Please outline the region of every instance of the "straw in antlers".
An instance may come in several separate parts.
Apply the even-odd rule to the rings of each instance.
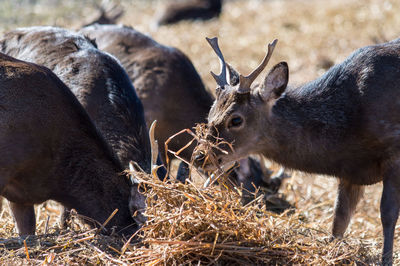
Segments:
[[[239,83],[238,87],[237,92],[242,93],[249,93],[251,85],[254,81],[265,68],[269,61],[272,55],[274,49],[278,40],[276,39],[268,44],[268,51],[266,55],[260,65],[252,72],[247,76],[239,75]],[[224,88],[224,86],[228,84],[226,70],[226,66],[227,66],[222,53],[218,45],[218,37],[212,38],[206,38],[206,39],[217,55],[220,61],[221,69],[221,73],[218,75],[214,74],[216,73],[210,72],[216,81],[219,87]]]

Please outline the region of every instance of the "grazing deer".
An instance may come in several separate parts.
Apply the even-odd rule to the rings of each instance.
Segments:
[[[130,80],[123,68],[114,57],[98,50],[93,42],[81,35],[64,29],[52,27],[31,27],[17,29],[7,33],[0,39],[0,50],[5,53],[16,58],[36,63],[50,68],[72,91],[84,107],[95,124],[118,157],[124,168],[128,168],[129,160],[135,161],[146,172],[150,173],[150,159],[151,155],[149,139],[141,101],[137,96]],[[64,225],[68,216],[68,212],[63,212],[60,225]],[[164,168],[160,168],[158,172],[160,178],[164,178],[166,173]],[[141,209],[145,204],[138,201],[137,209]]]
[[[183,20],[208,20],[219,16],[221,12],[222,8],[222,0],[185,0],[183,1],[177,1],[171,2],[165,6],[162,12],[158,15],[157,24],[160,25],[174,24]]]
[[[45,66],[52,70],[72,91],[86,110],[91,118],[106,140],[111,146],[126,169],[130,160],[137,162],[143,170],[150,173],[150,143],[143,112],[143,107],[128,76],[125,71],[115,58],[97,49],[95,43],[81,35],[65,29],[52,27],[31,27],[17,29],[6,33],[0,40],[0,51],[16,58]]]
[[[35,220],[34,205],[50,199],[57,201],[67,207],[76,209],[78,213],[89,218],[94,226],[100,227],[115,209],[119,210],[105,227],[108,229],[114,227],[126,234],[132,234],[138,227],[131,215],[135,210],[129,210],[128,204],[130,199],[135,200],[140,196],[134,187],[130,191],[131,183],[122,173],[123,167],[96,128],[86,112],[67,86],[49,69],[35,64],[21,61],[0,53],[0,194],[10,201],[10,205],[20,236],[35,234]]]
[[[149,125],[154,119],[158,121],[156,136],[160,144],[160,151],[165,162],[164,143],[169,137],[185,128],[192,128],[197,123],[204,123],[214,99],[206,89],[198,73],[189,58],[178,49],[162,45],[145,35],[130,27],[118,25],[94,25],[81,29],[80,33],[96,41],[98,48],[117,57],[126,70],[144,106],[146,120]],[[263,177],[268,182],[269,175],[265,176],[265,171],[260,163],[253,159],[244,159],[240,168],[235,170],[235,180],[243,184],[245,189],[252,192],[256,189],[252,184],[258,185],[268,185],[262,181]],[[182,134],[171,140],[168,146],[172,151],[178,151],[191,140],[188,136]],[[179,155],[186,160],[190,161],[194,146],[193,144]],[[185,165],[181,164],[179,169],[183,169]]]
[[[208,124],[210,136],[216,135],[232,143],[234,150],[227,155],[215,150],[218,161],[222,164],[237,160],[251,153],[259,153],[287,167],[311,173],[330,175],[339,178],[339,182],[332,233],[334,237],[342,237],[363,191],[363,186],[383,181],[383,189],[381,205],[381,216],[384,237],[383,258],[384,264],[392,264],[392,259],[394,228],[398,217],[400,204],[400,166],[399,147],[400,106],[400,39],[386,43],[362,48],[356,51],[342,63],[335,66],[319,78],[295,89],[287,89],[288,77],[288,65],[284,62],[275,65],[265,78],[262,87],[251,88],[252,83],[265,67],[273,51],[276,41],[269,45],[267,54],[260,66],[247,76],[239,75],[231,66],[228,70],[216,38],[208,40],[221,61],[221,75],[212,74],[217,82],[217,98],[209,113]],[[226,74],[237,76],[240,80],[234,87],[230,84]],[[204,156],[197,154],[198,162],[204,160]]]

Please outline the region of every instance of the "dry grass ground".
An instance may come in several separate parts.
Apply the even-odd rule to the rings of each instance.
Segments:
[[[227,60],[240,71],[247,73],[255,67],[263,56],[268,42],[276,37],[279,41],[270,65],[283,60],[289,63],[291,85],[303,83],[316,77],[325,71],[331,63],[339,63],[354,50],[363,46],[396,38],[400,33],[400,2],[395,0],[280,0],[271,1],[251,0],[226,1],[221,18],[207,22],[184,22],[170,27],[154,28],[154,16],[164,1],[121,1],[126,11],[121,21],[151,35],[159,42],[178,47],[189,55],[208,87],[212,88],[214,84],[209,74],[210,70],[217,70],[218,62],[214,54],[205,41],[205,36],[219,36],[220,45]],[[382,235],[379,214],[379,204],[381,192],[381,184],[367,187],[365,194],[349,227],[344,241],[332,244],[327,242],[332,219],[336,182],[333,178],[297,174],[280,190],[296,208],[295,214],[291,216],[270,216],[269,220],[260,219],[258,226],[269,226],[274,229],[269,236],[279,237],[280,250],[293,249],[300,246],[305,250],[298,253],[298,259],[282,259],[269,261],[280,264],[293,263],[316,263],[320,264],[345,263],[370,264],[377,263],[381,249]],[[38,234],[49,233],[57,233],[50,242],[41,241],[41,246],[34,244],[26,246],[31,258],[29,262],[24,247],[11,251],[9,240],[0,249],[0,264],[28,263],[41,264],[45,258],[57,263],[85,263],[115,264],[134,261],[125,259],[133,256],[136,247],[130,245],[125,255],[121,256],[121,243],[114,239],[104,247],[99,237],[90,232],[80,235],[75,232],[60,232],[56,222],[57,210],[54,204],[38,206]],[[94,9],[94,2],[49,0],[33,1],[22,1],[2,0],[0,6],[0,25],[6,30],[19,26],[40,25],[55,25],[72,28],[77,28]],[[13,231],[14,225],[6,207],[0,214],[0,237],[4,239],[17,235]],[[397,230],[395,241],[395,263],[400,265],[400,238]],[[160,259],[146,261],[156,264],[171,260],[164,259],[172,251],[166,249]],[[308,253],[308,259],[301,258],[303,251]],[[333,245],[344,246],[342,250],[335,249]],[[304,243],[293,242],[297,238]],[[154,247],[151,243],[147,243],[147,247]],[[338,252],[336,257],[332,256],[333,252]],[[153,205],[161,210],[162,206]],[[49,248],[59,245],[58,249]],[[154,239],[150,232],[149,239]]]

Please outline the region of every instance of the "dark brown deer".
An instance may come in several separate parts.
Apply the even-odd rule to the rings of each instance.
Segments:
[[[135,161],[146,172],[150,172],[150,159],[151,155],[149,138],[143,112],[143,107],[127,74],[115,58],[98,50],[90,40],[79,34],[64,29],[51,27],[32,27],[19,29],[6,33],[0,40],[0,51],[20,59],[43,65],[51,69],[69,87],[84,107],[95,124],[118,157],[125,169],[127,168],[130,160]],[[165,172],[162,168],[158,173],[161,179],[165,177]],[[64,224],[68,214],[64,213],[60,224]],[[138,209],[142,208],[145,204],[138,201]]]
[[[94,24],[115,24],[122,16],[124,14],[124,10],[122,6],[116,3],[108,1],[103,1],[99,4],[95,4],[96,9],[95,7],[94,13],[89,16],[85,21],[84,26],[86,26]]]
[[[17,29],[7,33],[0,39],[0,51],[16,58],[45,66],[52,70],[72,91],[86,110],[91,118],[106,140],[111,146],[126,169],[130,160],[137,162],[144,171],[150,172],[150,158],[151,154],[149,138],[143,112],[143,107],[128,76],[125,71],[115,58],[97,49],[93,42],[81,35],[65,29],[50,27],[31,27]]]
[[[206,118],[213,101],[213,97],[206,90],[201,79],[189,58],[178,49],[162,45],[145,35],[129,27],[114,25],[94,25],[81,29],[80,33],[96,41],[99,49],[107,52],[117,57],[127,72],[144,107],[145,116],[148,126],[152,121],[157,120],[156,138],[160,144],[160,151],[165,162],[164,143],[169,137],[185,128],[191,128],[197,123],[206,122]],[[183,134],[169,142],[169,148],[176,152],[189,142],[190,136]],[[183,158],[190,160],[193,149],[187,149],[181,154]]]
[[[158,121],[156,136],[160,144],[160,150],[165,162],[164,142],[172,135],[186,128],[192,128],[197,123],[205,123],[208,112],[214,100],[212,96],[206,89],[198,73],[189,58],[178,49],[160,44],[149,37],[137,31],[130,27],[117,25],[94,25],[81,29],[80,33],[96,41],[99,49],[110,53],[118,58],[126,70],[135,87],[139,97],[144,104],[145,116],[148,126],[154,119]],[[240,168],[235,170],[235,179],[239,184],[243,184],[245,189],[251,191],[255,189],[253,183],[257,186],[262,185],[267,185],[269,176],[258,161],[249,158],[244,160]],[[181,135],[169,142],[169,148],[174,151],[181,149],[190,139],[188,135]],[[190,161],[194,146],[190,146],[179,155],[187,161]],[[182,163],[180,169],[185,167]],[[267,183],[262,182],[263,177]]]
[[[105,228],[115,227],[128,235],[137,229],[128,205],[129,198],[134,199],[138,196],[137,188],[130,191],[130,180],[122,174],[123,167],[96,128],[86,112],[67,86],[50,70],[41,66],[21,61],[0,53],[0,194],[9,200],[11,209],[17,224],[18,231],[21,236],[35,234],[35,215],[33,205],[50,199],[60,202],[66,207],[76,209],[78,213],[98,222],[92,225],[100,227],[115,209],[119,210]]]
[[[173,24],[179,22],[183,20],[208,20],[219,16],[221,12],[222,8],[222,0],[182,0],[178,1],[170,1],[159,15],[157,21],[158,25],[162,25]]]
[[[384,237],[383,258],[384,265],[392,263],[394,229],[398,217],[400,204],[400,159],[399,155],[400,101],[400,39],[382,44],[361,48],[348,57],[344,62],[333,67],[321,77],[298,88],[287,89],[289,71],[286,63],[282,62],[274,66],[264,80],[263,85],[257,88],[251,88],[252,83],[265,67],[272,53],[276,42],[269,45],[268,52],[261,65],[248,76],[240,75],[232,69],[228,73],[239,77],[239,83],[235,86],[230,85],[226,75],[226,63],[215,39],[208,40],[221,61],[222,69],[220,76],[213,74],[217,82],[217,98],[210,111],[208,124],[211,135],[216,135],[233,144],[234,151],[227,155],[216,151],[218,161],[222,164],[237,160],[251,153],[259,153],[287,167],[311,173],[330,175],[338,178],[339,182],[332,233],[334,237],[342,237],[363,191],[363,186],[383,181],[383,191],[381,205],[381,216]],[[200,162],[205,157],[197,156]]]

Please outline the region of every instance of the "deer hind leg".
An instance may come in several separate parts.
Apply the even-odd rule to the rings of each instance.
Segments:
[[[400,203],[400,164],[393,167],[389,167],[385,172],[383,178],[383,189],[380,208],[381,216],[381,220],[383,228],[384,240],[382,259],[383,265],[392,265],[393,243],[395,226],[399,215]]]
[[[10,201],[9,200],[9,205],[16,223],[18,232],[20,236],[34,235],[35,233],[36,224],[35,217],[34,207],[33,205],[29,205],[14,203]]]
[[[347,228],[351,218],[355,210],[357,204],[362,196],[364,190],[363,186],[352,184],[344,180],[340,180],[338,186],[338,192],[335,205],[335,211],[332,232],[333,237],[342,238]]]
[[[190,168],[189,170],[189,165],[182,161],[181,161],[179,165],[176,177],[176,179],[182,183],[185,183],[188,178],[189,180]]]

